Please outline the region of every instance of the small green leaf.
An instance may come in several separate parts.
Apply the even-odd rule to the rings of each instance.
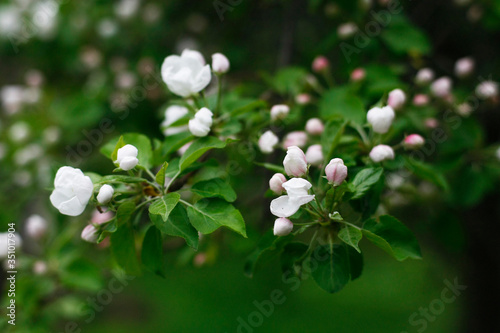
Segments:
[[[215,198],[211,199],[203,199],[195,203],[195,205],[187,207],[188,216],[192,225],[199,231],[204,234],[208,234],[211,233],[220,227],[224,226],[229,228],[245,237],[246,237],[245,223],[241,214],[234,206],[223,200]]]
[[[197,183],[192,186],[191,191],[203,197],[218,197],[223,199],[229,202],[234,202],[237,197],[235,192],[231,186],[224,180],[220,178],[215,178],[210,180],[202,181]]]
[[[317,261],[317,268],[311,272],[312,277],[320,287],[330,293],[334,293],[340,291],[348,282],[350,278],[350,268],[349,255],[347,247],[343,245],[333,244],[325,245],[317,247],[311,256],[311,260]]]
[[[147,180],[143,178],[139,177],[135,177],[122,175],[108,175],[103,177],[102,177],[99,182],[100,183],[136,183],[147,182]]]
[[[163,260],[162,237],[160,232],[155,226],[151,226],[146,233],[143,242],[141,255],[141,259],[144,266],[150,271],[163,277],[165,277],[165,273],[164,269]]]
[[[281,166],[269,163],[264,163],[254,162],[256,165],[261,166],[271,171],[279,173],[285,174],[285,171],[283,166]]]
[[[346,225],[339,231],[338,236],[339,238],[347,244],[351,246],[355,249],[360,253],[361,253],[361,251],[358,244],[361,239],[362,239],[362,233],[359,229]]]
[[[132,228],[128,224],[124,224],[119,227],[117,231],[110,236],[111,244],[111,250],[116,261],[127,273],[134,275],[140,274],[140,269],[135,248],[135,244],[134,235]]]
[[[408,258],[416,259],[420,259],[422,258],[419,245],[414,235],[407,227],[394,217],[387,215],[379,216],[379,221],[372,219],[365,222],[362,232],[366,237],[376,245],[393,256],[397,261],[402,261]]]
[[[194,141],[180,159],[179,164],[179,170],[182,171],[194,162],[200,157],[207,151],[211,149],[218,148],[223,148],[226,146],[226,142],[224,142],[212,136],[204,137],[198,139]]]
[[[153,223],[161,232],[171,236],[181,237],[185,239],[187,244],[191,247],[196,250],[198,247],[199,238],[197,230],[190,224],[188,216],[185,208],[181,205],[176,205],[170,214],[168,219],[165,222],[160,215],[150,214],[150,218]]]
[[[363,196],[374,184],[378,182],[380,178],[383,173],[383,168],[367,168],[362,170],[354,177],[353,181],[352,181],[349,186],[352,193],[351,199],[357,199]]]
[[[119,227],[127,223],[130,219],[135,210],[136,207],[134,203],[130,201],[127,201],[122,204],[118,207],[116,215],[116,219],[118,227]]]
[[[149,213],[156,215],[160,215],[162,217],[163,221],[167,221],[170,214],[179,201],[180,197],[180,194],[176,192],[171,192],[166,195],[159,198],[152,203],[149,207]]]
[[[120,136],[120,137],[113,150],[110,157],[113,162],[117,160],[117,153],[119,149],[126,145],[124,141],[123,136]],[[103,148],[104,150],[104,147]]]
[[[166,137],[162,144],[162,151],[164,160],[167,156],[176,151],[180,148],[194,139],[194,137],[190,134],[192,133],[185,131],[187,132],[183,132],[172,135]]]
[[[157,183],[161,186],[164,186],[165,182],[165,173],[168,166],[168,162],[164,162],[162,165],[162,166],[156,175],[155,179]]]

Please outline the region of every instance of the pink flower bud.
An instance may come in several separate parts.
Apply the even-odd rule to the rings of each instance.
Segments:
[[[292,146],[304,147],[306,145],[307,141],[307,135],[305,132],[301,131],[295,131],[289,133],[285,136],[283,145],[285,149]]]
[[[296,103],[300,105],[304,105],[310,103],[311,99],[311,96],[309,94],[303,93],[298,95],[295,98]]]
[[[395,110],[399,110],[404,104],[406,100],[406,96],[404,92],[400,89],[394,89],[389,93],[387,102],[389,106],[390,106]]]
[[[416,106],[424,106],[428,104],[429,102],[429,96],[424,94],[418,94],[414,96],[413,100],[413,104]]]
[[[98,232],[96,228],[92,225],[87,225],[83,230],[81,234],[81,238],[85,241],[92,243],[97,243],[98,237]]]
[[[287,153],[284,159],[283,164],[287,175],[297,177],[301,177],[307,173],[307,163],[305,155],[303,151],[299,147],[295,146],[290,146],[292,147],[288,147]]]
[[[351,22],[349,22],[339,25],[339,26],[337,30],[337,33],[340,39],[346,39],[351,37],[358,32],[358,27],[355,23]]]
[[[282,217],[275,220],[274,228],[273,229],[274,235],[279,236],[285,236],[289,234],[290,234],[293,229],[293,224],[289,219],[285,217]]]
[[[407,136],[406,136],[404,140],[403,144],[406,149],[417,149],[423,146],[425,142],[424,138],[421,136],[417,134],[411,134]]]
[[[112,219],[114,215],[113,212],[109,211],[107,211],[103,213],[99,212],[96,208],[92,214],[91,221],[92,224],[102,224],[111,220]]]
[[[477,96],[482,99],[489,99],[497,96],[499,87],[498,88],[498,83],[488,80],[489,81],[484,81],[482,82],[477,86],[475,91]]]
[[[366,76],[366,71],[362,68],[357,68],[353,70],[350,76],[350,77],[353,82],[357,82],[363,80]]]
[[[287,105],[281,104],[277,104],[279,105],[274,105],[271,109],[270,114],[271,112],[271,120],[273,121],[285,119],[288,115],[290,111],[290,109]]]
[[[433,129],[439,126],[439,121],[437,119],[433,118],[426,118],[424,122],[425,126],[430,129]]]
[[[322,56],[318,56],[313,60],[312,67],[313,71],[317,73],[319,73],[323,72],[328,69],[330,65],[329,61],[326,57]]]
[[[280,173],[277,173],[273,175],[269,181],[269,186],[272,191],[278,195],[283,193],[284,189],[282,185],[287,181],[284,175]]]
[[[369,153],[369,157],[375,162],[380,162],[386,160],[390,160],[394,159],[395,156],[394,151],[390,146],[381,144],[376,146],[372,148],[371,152]]]
[[[331,160],[325,169],[325,173],[328,180],[331,183],[335,186],[339,186],[346,178],[348,174],[348,170],[346,166],[344,164],[343,160],[339,158],[336,158]]]
[[[309,147],[306,152],[305,157],[306,155],[306,161],[310,164],[316,166],[320,165],[323,161],[323,157],[322,148],[320,144],[316,144]]]
[[[324,129],[324,125],[322,121],[318,118],[312,118],[308,120],[305,127],[306,132],[312,135],[320,135],[323,133]]]
[[[230,63],[227,57],[224,55],[220,53],[216,53],[212,55],[212,69],[215,73],[220,74],[226,73],[229,69],[230,67]]]
[[[44,237],[47,232],[48,227],[47,222],[44,218],[39,215],[35,214],[29,217],[26,221],[25,227],[25,231],[28,236],[33,239],[38,240]]]
[[[452,82],[450,78],[446,77],[441,77],[432,83],[431,88],[431,92],[432,92],[434,96],[438,97],[443,98],[450,94],[452,86]]]
[[[425,85],[431,82],[434,78],[434,71],[428,68],[423,68],[417,72],[415,79],[415,82],[420,85]]]
[[[466,57],[458,60],[455,64],[455,75],[460,78],[464,78],[472,74],[474,70],[475,64],[474,60],[470,57]]]

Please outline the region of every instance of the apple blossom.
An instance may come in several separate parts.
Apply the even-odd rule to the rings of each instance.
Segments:
[[[417,149],[423,146],[425,142],[425,139],[421,136],[417,134],[411,134],[407,136],[406,136],[403,142],[403,146],[408,149]]]
[[[285,119],[288,115],[290,111],[290,110],[289,106],[282,104],[277,104],[279,105],[274,105],[271,109],[270,113],[271,115],[271,120],[273,121]]]
[[[119,165],[119,166],[122,170],[127,171],[133,169],[138,163],[139,162],[137,158],[138,153],[138,149],[135,146],[128,144],[118,149],[117,154],[117,159],[114,163]]]
[[[320,73],[328,69],[330,65],[329,61],[326,57],[322,56],[318,56],[313,60],[312,67],[313,71],[317,73]]]
[[[455,64],[455,67],[454,72],[455,70],[455,75],[460,78],[464,78],[470,75],[471,75],[474,70],[475,64],[474,59],[470,57],[460,58]]]
[[[84,175],[80,169],[64,166],[57,171],[54,183],[55,188],[50,196],[50,200],[53,206],[58,209],[61,214],[72,216],[77,216],[83,213],[84,210],[93,193],[93,184],[90,178]]]
[[[289,219],[284,217],[279,217],[281,218],[276,219],[274,225],[273,232],[275,236],[285,236],[289,234],[290,234],[293,229],[293,224]]]
[[[472,113],[473,109],[471,105],[467,103],[463,103],[459,105],[458,105],[456,110],[458,114],[464,117],[467,117]]]
[[[171,125],[188,114],[189,111],[186,107],[177,105],[170,105],[165,111],[165,119],[160,126],[163,128],[163,132],[165,136],[173,135],[187,130],[189,126],[185,125],[171,127]]]
[[[429,83],[433,80],[435,75],[433,70],[432,70],[428,68],[423,68],[418,71],[415,78],[415,82],[420,85],[425,85]]]
[[[340,39],[346,39],[352,37],[358,30],[358,28],[356,24],[352,22],[348,22],[340,25],[337,30],[337,33]]]
[[[306,132],[312,135],[319,135],[323,133],[324,129],[324,125],[322,121],[318,118],[312,118],[308,120],[305,127]]]
[[[102,205],[106,204],[112,199],[114,192],[114,190],[112,186],[107,184],[104,184],[100,189],[98,193],[97,198],[98,203]]]
[[[290,146],[292,147],[288,147],[286,156],[285,157],[283,163],[285,170],[286,174],[290,176],[301,177],[307,173],[307,163],[305,155],[303,151],[299,147],[295,146]]]
[[[26,222],[25,223],[25,231],[26,235],[33,239],[38,240],[44,237],[46,233],[48,228],[47,221],[42,217],[40,215],[34,214],[27,218]]]
[[[37,275],[41,275],[45,274],[48,270],[47,264],[44,261],[38,260],[33,263],[33,273]]]
[[[279,139],[272,131],[268,130],[262,135],[261,136],[258,141],[258,145],[262,153],[267,154],[271,153],[274,151],[274,147],[278,144],[279,140]]]
[[[369,110],[367,114],[367,118],[368,122],[372,125],[374,132],[382,134],[387,133],[392,123],[395,116],[394,110],[389,106],[381,108],[375,107]]]
[[[306,155],[306,161],[310,164],[316,166],[320,165],[323,161],[324,157],[323,159],[322,147],[320,144],[316,144],[309,147],[306,152],[305,157]]]
[[[224,55],[220,53],[216,53],[212,55],[212,69],[214,73],[219,74],[223,74],[229,71],[230,65],[228,58]]]
[[[97,243],[99,233],[95,226],[91,224],[89,225],[88,225],[82,230],[81,237],[83,240],[92,243]]]
[[[375,162],[380,162],[386,160],[390,160],[394,159],[395,156],[394,151],[390,146],[381,144],[372,148],[371,152],[369,153],[369,157]]]
[[[366,73],[365,69],[361,68],[355,68],[351,73],[350,78],[353,82],[357,82],[362,80],[366,77]]]
[[[21,248],[22,246],[22,240],[21,236],[17,233],[13,233],[3,232],[5,233],[0,233],[0,260],[7,258],[9,245],[10,245],[14,246],[16,250]],[[9,239],[13,239],[10,241],[9,243]],[[9,235],[13,235],[14,236],[9,236]]]
[[[399,110],[404,104],[406,100],[406,96],[404,92],[400,89],[394,89],[389,93],[387,102],[389,106],[393,108],[395,110]]]
[[[201,137],[207,136],[210,131],[210,127],[212,126],[213,120],[212,121],[213,114],[208,108],[204,107],[195,114],[194,118],[190,120],[188,126],[190,131],[194,136]]]
[[[425,94],[418,94],[414,96],[413,100],[413,104],[416,106],[424,106],[428,104],[429,102],[429,96]]]
[[[311,99],[311,97],[310,95],[306,93],[301,93],[303,94],[298,94],[295,98],[296,103],[300,105],[304,105],[310,103]]]
[[[283,145],[285,149],[292,146],[304,147],[306,145],[307,141],[308,138],[306,133],[302,131],[294,131],[287,134],[284,139]]]
[[[439,125],[439,121],[435,118],[426,118],[424,121],[424,123],[426,127],[431,129],[435,128]]]
[[[343,160],[339,158],[335,158],[331,160],[325,168],[325,172],[327,180],[335,186],[339,186],[346,178],[348,174],[348,169],[346,165],[345,167]]]
[[[9,128],[8,134],[10,139],[15,142],[22,142],[26,140],[30,135],[30,128],[28,124],[23,121],[19,121],[15,123]]]
[[[205,64],[202,56],[196,51],[192,51],[187,49],[182,52],[181,56],[173,55],[166,57],[162,65],[161,70],[162,79],[166,84],[169,90],[175,94],[184,97],[194,95],[206,87],[211,82],[211,75],[210,66]]]
[[[431,88],[431,92],[432,92],[434,96],[443,98],[444,97],[450,94],[452,86],[452,82],[450,78],[448,77],[441,77],[432,83]]]
[[[313,200],[315,196],[308,194],[308,190],[312,187],[311,183],[304,179],[300,178],[293,178],[283,184],[283,188],[286,190],[287,194],[275,199],[271,201],[270,209],[272,214],[278,217],[288,217],[296,213],[301,206]]]
[[[277,173],[273,175],[269,181],[269,186],[272,191],[277,194],[281,194],[284,190],[283,186],[281,185],[287,181],[286,177],[282,174],[281,173]]]
[[[494,97],[498,95],[498,83],[488,80],[489,81],[484,81],[482,82],[477,86],[475,91],[477,96],[482,99],[488,99]]]

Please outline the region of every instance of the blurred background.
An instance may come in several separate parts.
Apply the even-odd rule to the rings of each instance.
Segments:
[[[500,296],[500,250],[496,236],[500,230],[499,192],[493,177],[467,164],[451,181],[455,196],[428,197],[426,201],[394,206],[391,212],[409,225],[421,243],[424,260],[399,262],[367,243],[361,243],[366,257],[363,276],[336,295],[327,294],[308,279],[298,286],[282,281],[278,263],[269,263],[250,280],[243,273],[244,261],[264,231],[269,229],[271,218],[262,199],[269,174],[243,161],[244,173],[261,180],[234,179],[241,199],[237,204],[248,222],[248,240],[226,231],[217,235],[221,242],[211,242],[200,256],[177,246],[169,252],[165,279],[146,273],[129,281],[120,292],[106,292],[117,273],[100,268],[112,260],[104,247],[84,244],[77,237],[86,217],[71,220],[60,215],[49,205],[49,189],[56,170],[64,164],[99,173],[110,173],[113,166],[98,151],[104,143],[123,132],[139,132],[160,140],[164,108],[170,97],[159,77],[159,67],[165,57],[191,47],[206,55],[222,51],[232,62],[228,85],[242,95],[272,99],[274,93],[269,87],[277,70],[290,66],[309,72],[312,60],[321,53],[330,59],[336,80],[344,83],[355,68],[366,67],[377,83],[366,93],[371,99],[390,89],[409,85],[416,70],[427,65],[443,76],[453,72],[454,61],[467,55],[476,59],[476,74],[459,88],[465,94],[481,81],[500,77],[500,0],[409,1],[243,0],[177,1],[125,0],[114,1],[28,0],[1,1],[0,6],[0,95],[3,107],[0,116],[0,226],[4,232],[9,222],[16,221],[21,235],[23,223],[31,214],[40,214],[52,224],[49,246],[24,242],[25,264],[31,267],[38,258],[50,257],[48,268],[61,273],[57,277],[19,274],[19,331],[34,332],[85,332],[285,332],[331,331],[340,332],[499,332],[499,307],[492,302]],[[382,33],[370,39],[367,46],[347,60],[342,50],[341,25],[352,21],[361,26],[392,6],[399,6]],[[476,123],[485,130],[470,139],[486,145],[500,141],[500,111],[497,103],[475,114]],[[276,304],[268,317],[256,304],[267,304],[274,290],[282,292],[282,304]],[[457,283],[468,287],[448,303],[442,301],[443,290]],[[102,119],[111,119],[112,127],[103,129]],[[100,303],[92,310],[92,299],[101,297]]]

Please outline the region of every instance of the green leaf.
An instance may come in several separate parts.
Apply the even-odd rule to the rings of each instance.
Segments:
[[[162,144],[162,152],[164,159],[169,155],[177,150],[194,139],[190,132],[183,132],[168,136],[164,139],[164,140]]]
[[[362,101],[350,91],[348,87],[344,85],[344,87],[333,88],[324,94],[320,102],[319,107],[321,116],[325,118],[329,118],[333,116],[340,116],[345,120],[350,121],[355,124],[362,125],[366,122],[366,111]]]
[[[350,278],[350,263],[348,250],[346,246],[329,244],[330,245],[324,245],[317,247],[311,256],[311,259],[317,263],[317,268],[311,272],[312,277],[320,287],[330,293],[334,293],[340,291],[348,282]]]
[[[117,143],[116,143],[115,147],[112,152],[110,157],[113,162],[117,160],[117,153],[119,149],[126,145],[126,144],[124,141],[123,136],[120,136]],[[103,148],[104,150],[104,147]]]
[[[231,118],[254,110],[267,107],[267,103],[265,101],[261,100],[256,100],[244,106],[236,108],[229,112]]]
[[[267,231],[259,241],[255,250],[248,256],[244,266],[244,272],[248,277],[252,277],[258,267],[271,260],[275,257],[280,254],[284,247],[295,237],[291,234],[283,237],[278,237],[274,235],[272,230]]]
[[[414,54],[427,55],[431,50],[431,44],[426,35],[403,16],[394,16],[390,25],[381,33],[381,38],[394,53],[399,54]]]
[[[347,244],[351,246],[357,251],[361,254],[361,251],[358,244],[359,242],[362,238],[362,233],[359,229],[346,225],[339,231],[338,236],[339,238]]]
[[[281,254],[280,259],[282,271],[285,273],[289,271],[295,274],[301,269],[301,266],[296,262],[304,256],[308,249],[308,245],[304,243],[300,242],[290,242],[285,245]]]
[[[140,274],[140,269],[135,248],[135,244],[134,235],[132,228],[127,224],[123,225],[119,226],[118,230],[110,236],[111,244],[111,250],[116,261],[127,273],[134,275]]]
[[[271,171],[279,173],[285,174],[285,171],[283,166],[275,165],[276,164],[266,163],[254,162],[255,165],[261,166]]]
[[[199,231],[204,234],[208,234],[211,233],[220,227],[224,226],[229,228],[245,237],[246,237],[245,223],[239,211],[232,205],[223,200],[215,198],[213,199],[203,199],[195,203],[195,205],[187,207],[188,216],[192,225]]]
[[[322,134],[321,139],[321,143],[324,157],[325,161],[329,161],[333,157],[335,149],[339,143],[341,139],[345,129],[347,122],[340,119],[329,120],[325,125],[325,129]]]
[[[201,181],[197,183],[192,186],[191,191],[203,197],[218,197],[224,199],[229,202],[234,202],[237,197],[235,192],[231,186],[224,180],[220,178],[215,178],[205,181]]]
[[[366,237],[376,245],[393,256],[397,261],[402,261],[408,258],[416,259],[420,259],[422,258],[419,245],[414,235],[407,227],[394,217],[387,215],[379,216],[379,222],[375,219],[371,219],[365,222],[362,232]]]
[[[187,244],[191,247],[196,250],[198,248],[199,236],[197,230],[190,224],[188,216],[185,208],[181,205],[176,205],[170,214],[168,219],[165,222],[160,215],[150,214],[150,218],[153,223],[161,232],[171,236],[181,237],[185,239]]]
[[[102,279],[100,270],[93,264],[87,260],[82,258],[78,258],[59,268],[59,271],[61,282],[64,286],[81,289],[88,291],[98,291],[101,287]]]
[[[149,213],[152,214],[161,216],[164,221],[168,221],[167,220],[171,212],[180,200],[180,194],[176,192],[171,192],[159,198],[152,203],[149,207]]]
[[[128,176],[122,175],[108,175],[103,177],[102,177],[99,182],[100,183],[136,183],[147,182],[147,180],[143,178],[139,177]]]
[[[207,151],[211,149],[218,148],[223,148],[226,146],[226,142],[224,142],[212,136],[204,137],[198,139],[194,141],[181,158],[179,162],[179,170],[182,171],[194,162],[200,157]]]
[[[431,166],[425,163],[419,161],[414,158],[409,157],[404,155],[404,159],[406,168],[417,176],[423,179],[433,183],[442,189],[446,191],[450,188],[447,181],[443,174],[436,170]]]
[[[363,196],[372,186],[378,182],[383,173],[383,168],[377,167],[379,168],[367,168],[362,170],[354,177],[353,181],[352,181],[349,186],[352,193],[351,199],[357,199]]]
[[[156,175],[155,179],[157,183],[161,186],[164,186],[165,182],[165,173],[168,166],[168,162],[164,162]]]
[[[155,226],[151,226],[146,233],[143,242],[141,255],[141,259],[144,266],[149,270],[154,273],[163,277],[165,277],[165,273],[164,269],[163,260],[162,237],[160,232]]]
[[[116,219],[118,227],[119,227],[127,223],[130,219],[135,210],[136,206],[133,202],[129,201],[122,203],[119,207],[118,207],[116,215]]]

